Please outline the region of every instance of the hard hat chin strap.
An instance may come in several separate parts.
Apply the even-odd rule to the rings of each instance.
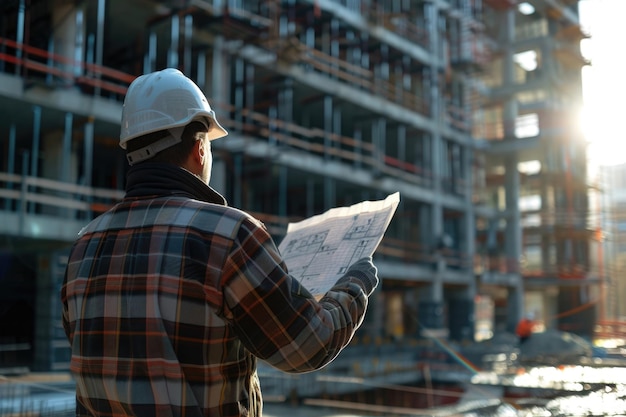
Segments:
[[[161,151],[177,144],[181,142],[181,139],[185,126],[168,129],[169,135],[158,140],[151,144],[137,150],[130,152],[126,155],[128,162],[131,166],[135,164],[151,158]]]

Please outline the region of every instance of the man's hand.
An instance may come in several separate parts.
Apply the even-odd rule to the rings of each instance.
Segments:
[[[377,274],[377,269],[372,261],[372,257],[367,257],[359,260],[349,267],[345,275],[360,279],[365,284],[365,291],[368,296],[372,293],[377,286],[379,281]]]

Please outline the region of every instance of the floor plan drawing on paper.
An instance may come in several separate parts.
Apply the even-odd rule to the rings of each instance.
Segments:
[[[383,201],[362,203],[346,208],[331,209],[326,213],[295,224],[290,224],[287,235],[278,247],[288,267],[289,272],[314,294],[322,294],[334,284],[347,271],[349,266],[363,257],[371,256],[380,242],[395,210],[399,197],[396,193]]]

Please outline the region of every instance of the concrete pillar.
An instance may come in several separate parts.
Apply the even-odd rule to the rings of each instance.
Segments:
[[[52,252],[46,252],[38,254],[37,281],[35,312],[34,357],[33,371],[52,371],[65,370],[69,369],[70,352],[68,343],[61,323],[61,301],[59,295],[62,284],[67,258],[68,249]]]
[[[306,217],[310,217],[314,215],[315,199],[315,182],[311,178],[307,178],[306,181]]]
[[[68,126],[67,119],[65,131],[52,131],[45,134],[42,139],[42,170],[41,177],[58,181],[75,184],[78,183],[78,158],[71,141],[72,138],[71,121]],[[61,207],[57,207],[43,206],[41,210],[45,213],[63,217],[72,216],[74,212]],[[59,197],[69,197],[68,194],[59,191],[54,194]]]
[[[507,313],[506,328],[508,332],[514,333],[517,324],[524,314],[524,291],[522,279],[520,279],[508,288],[507,301]]]
[[[16,126],[13,122],[10,127],[9,132],[8,138],[9,138],[7,158],[6,165],[8,174],[15,174],[16,148]],[[4,203],[4,210],[12,211],[13,204],[11,199],[7,197]],[[15,184],[9,181],[6,185],[7,189],[14,189]]]
[[[505,167],[505,196],[507,215],[505,250],[509,272],[519,272],[519,262],[522,252],[521,248],[522,244],[521,215],[519,207],[520,183],[520,175],[517,166],[518,163],[516,155],[512,155],[506,158]]]
[[[25,0],[19,0],[17,22],[16,40],[18,44],[22,44],[24,42],[25,30],[24,31],[25,24],[26,4]],[[21,60],[22,57],[22,50],[18,49],[16,52],[16,57]],[[15,73],[19,74],[21,69],[21,65],[16,65],[15,69]]]
[[[234,166],[233,168],[234,172],[233,185],[233,203],[234,207],[241,208],[242,206],[242,197],[243,189],[242,191],[241,181],[243,173],[243,157],[241,153],[236,153],[238,154],[233,155],[233,162]]]
[[[230,104],[230,63],[228,59],[228,55],[224,50],[224,38],[220,36],[215,36],[213,46],[212,62],[207,67],[207,71],[212,73],[209,79],[211,83],[211,90],[207,92],[210,104],[218,116],[225,113],[226,106]]]
[[[61,81],[66,85],[70,86],[74,84],[73,77],[80,76],[83,72],[82,63],[85,58],[85,28],[84,5],[77,6],[72,2],[57,0],[50,9],[52,12],[52,20],[54,31],[53,35],[54,43],[53,47],[55,54],[60,55],[64,61],[57,61],[56,65],[67,73],[67,77]]]
[[[336,206],[336,184],[334,179],[330,177],[324,177],[324,209],[327,210]]]
[[[376,338],[381,336],[382,329],[384,328],[385,312],[383,307],[385,299],[383,292],[379,289],[370,296],[369,300],[368,309],[366,317],[365,332],[370,338],[375,340]]]
[[[445,260],[439,251],[444,236],[443,223],[443,209],[441,200],[437,197],[433,201],[430,214],[428,229],[430,232],[429,246],[431,253],[435,258],[434,267],[435,271],[431,285],[430,296],[430,301],[443,304],[443,285],[446,268]],[[438,134],[432,136],[432,147],[433,175],[435,179],[433,186],[433,190],[438,197],[442,193],[442,186],[441,181],[442,175],[442,139]]]
[[[251,64],[247,64],[245,68],[245,76],[246,88],[245,99],[244,103],[246,108],[251,109],[254,107],[255,101],[255,84],[256,86],[254,75],[255,77],[255,66]],[[244,122],[253,125],[254,123],[254,118],[252,112],[249,111],[244,119]]]
[[[31,148],[32,152],[31,166],[30,175],[34,177],[38,177],[39,157],[40,139],[41,121],[41,116],[42,108],[39,106],[33,106],[33,123],[32,146]]]
[[[507,331],[514,331],[516,325],[523,314],[523,304],[524,291],[522,279],[520,273],[520,261],[522,253],[522,240],[521,215],[519,207],[520,183],[520,177],[518,169],[518,155],[512,152],[505,160],[505,197],[507,214],[505,236],[505,251],[507,263],[507,270],[516,277],[516,282],[509,286],[507,309]],[[501,15],[502,23],[501,27],[503,31],[500,35],[504,46],[504,55],[503,78],[505,86],[512,86],[515,81],[514,55],[515,51],[513,47],[515,39],[515,16],[516,10],[513,8]],[[503,116],[505,138],[515,138],[515,122],[518,113],[517,102],[513,97],[505,101]]]
[[[148,46],[144,56],[144,60],[143,69],[144,73],[148,73],[152,72],[156,70],[157,48],[158,37],[155,32],[151,30],[148,36]],[[203,84],[199,84],[201,88]]]
[[[279,178],[278,179],[279,184],[278,195],[278,216],[283,218],[287,218],[288,184],[288,168],[285,166],[280,166],[278,174]]]
[[[170,34],[171,36],[170,45],[168,51],[167,59],[167,63],[168,67],[177,68],[179,65],[179,56],[178,51],[180,40],[180,19],[178,15],[174,14],[171,18]]]
[[[474,315],[475,311],[474,301],[474,297],[464,296],[456,296],[449,301],[448,308],[448,322],[451,340],[464,341],[474,341],[475,325]]]
[[[428,24],[427,33],[431,34],[429,48],[434,59],[426,72],[425,85],[430,104],[430,113],[434,121],[442,122],[440,101],[442,94],[439,83],[439,77],[440,71],[439,62],[444,62],[443,49],[443,44],[438,27],[439,14],[437,4],[428,4],[424,9]],[[434,277],[429,294],[429,299],[423,306],[430,311],[429,314],[437,314],[438,318],[433,323],[443,327],[443,284],[446,267],[445,261],[437,251],[439,245],[443,237],[443,208],[440,198],[435,198],[432,204],[430,223],[431,238],[429,243],[435,256],[435,270]],[[431,154],[433,181],[433,192],[437,196],[442,195],[442,186],[441,182],[443,175],[444,160],[443,153],[443,140],[439,129],[434,129],[430,132],[431,146]]]
[[[325,160],[334,159],[332,154],[327,151],[330,150],[335,146],[329,135],[332,130],[333,103],[333,96],[326,95],[323,100],[323,128],[325,133],[324,136],[324,150],[325,148],[324,156]]]
[[[241,129],[243,131],[242,125],[243,121],[243,117],[242,110],[246,109],[245,102],[244,103],[245,97],[245,61],[240,58],[234,58],[234,97],[234,117],[233,117],[237,130]]]
[[[476,252],[476,215],[474,210],[473,197],[474,172],[473,169],[473,151],[468,147],[462,148],[462,166],[461,171],[465,174],[464,182],[465,180],[464,198],[467,208],[463,220],[463,242],[461,242],[461,250],[467,255],[469,260],[472,264],[470,267],[470,276],[473,280],[473,263]]]
[[[184,27],[183,32],[184,36],[183,43],[183,68],[185,73],[191,74],[192,68],[192,47],[193,25],[193,15],[185,15],[183,22]]]

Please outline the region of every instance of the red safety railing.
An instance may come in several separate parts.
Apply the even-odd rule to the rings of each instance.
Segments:
[[[94,88],[124,96],[129,85],[137,76],[103,66],[76,60],[9,39],[0,37],[0,61],[14,65],[17,72],[25,76],[33,74],[45,77],[51,76],[68,84]]]

